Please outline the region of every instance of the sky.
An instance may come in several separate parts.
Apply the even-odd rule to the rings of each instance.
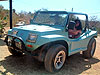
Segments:
[[[63,10],[70,11],[71,11],[72,7],[74,12],[79,12],[88,14],[90,16],[97,16],[100,20],[100,0],[13,0],[13,9],[15,9],[17,13],[18,12],[25,11],[29,12],[29,11],[33,12],[42,8],[44,8],[49,10],[53,10],[56,11],[54,10],[59,11],[61,10],[65,11]],[[0,0],[0,5],[3,5],[5,9],[9,9],[9,0],[7,1],[3,1],[1,2]]]

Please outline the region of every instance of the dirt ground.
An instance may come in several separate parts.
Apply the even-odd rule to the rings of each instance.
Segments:
[[[6,45],[3,41],[3,39],[0,39],[0,75],[50,75],[52,74],[50,73],[49,73],[45,70],[44,65],[44,64],[39,62],[34,59],[33,58],[33,57],[25,55],[26,56],[18,57],[13,57],[9,52]],[[78,54],[80,53],[70,56],[62,69],[58,72],[54,74],[51,75],[99,75],[100,75],[100,38],[99,36],[96,40],[97,42],[96,51],[93,58],[89,59],[84,59],[82,56],[82,54]]]

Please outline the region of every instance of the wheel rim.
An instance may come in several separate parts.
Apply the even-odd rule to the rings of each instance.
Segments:
[[[93,42],[91,51],[91,55],[93,55],[94,50],[95,46],[95,42]]]
[[[54,62],[54,66],[56,69],[60,69],[63,65],[65,61],[66,55],[67,54],[63,51],[60,51],[56,56]]]

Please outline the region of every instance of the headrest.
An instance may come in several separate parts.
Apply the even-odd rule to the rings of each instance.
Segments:
[[[68,29],[70,29],[74,30],[74,28],[76,24],[74,21],[70,21],[68,27]]]

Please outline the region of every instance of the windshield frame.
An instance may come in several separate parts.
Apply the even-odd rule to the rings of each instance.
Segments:
[[[67,23],[68,13],[65,11],[38,11],[34,13],[34,16],[31,22],[31,24],[43,25],[56,26],[65,26]],[[65,14],[66,15],[65,20],[63,25],[59,24],[61,25],[57,25],[53,24],[55,25],[51,24],[44,24],[38,23],[34,23],[34,21],[36,18],[38,14],[39,13],[41,13],[46,14],[44,13],[49,14],[62,14],[60,15]]]

